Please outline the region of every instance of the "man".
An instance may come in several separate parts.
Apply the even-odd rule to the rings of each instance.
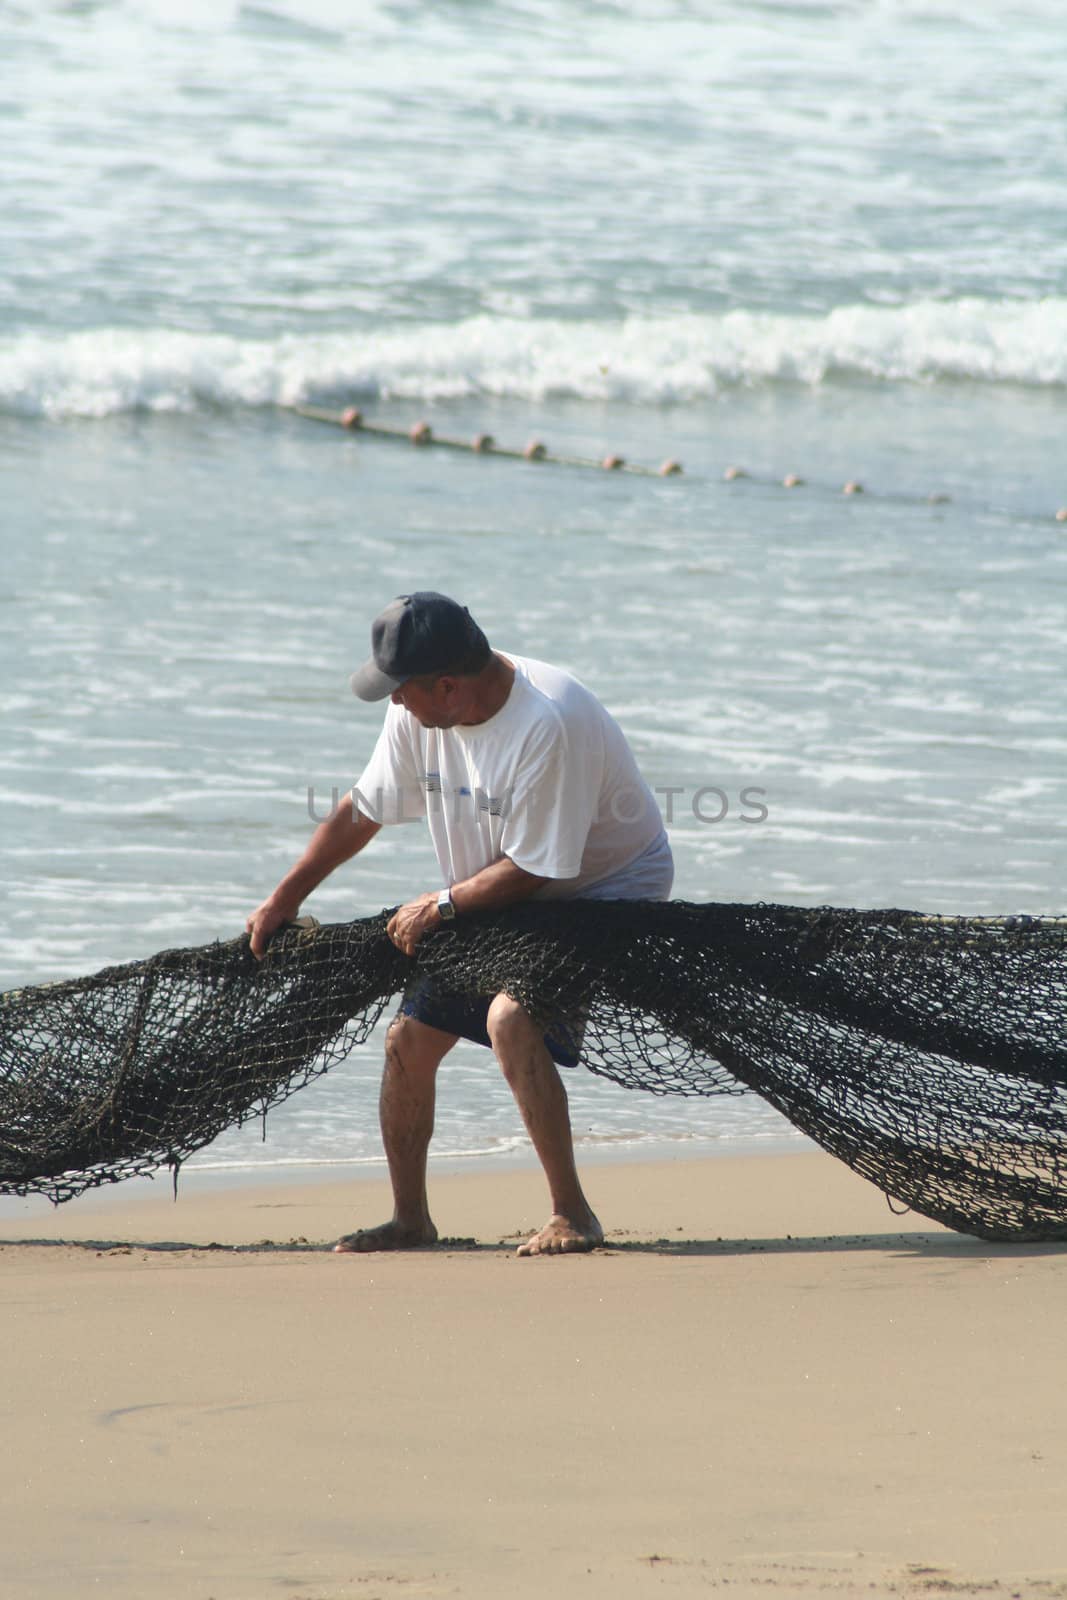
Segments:
[[[372,624],[372,657],[352,678],[353,691],[365,701],[391,700],[371,761],[345,800],[316,830],[303,856],[247,922],[253,952],[261,957],[271,932],[297,915],[302,900],[338,866],[364,848],[383,826],[426,817],[444,884],[400,906],[388,923],[389,937],[410,956],[426,933],[451,920],[536,898],[666,899],[673,880],[673,861],[658,809],[619,727],[591,693],[568,673],[538,661],[494,651],[466,608],[435,592],[420,592],[396,598]],[[342,1238],[335,1248],[343,1252],[415,1248],[437,1239],[425,1192],[427,1153],[433,1126],[436,1073],[441,1061],[461,1036],[491,1046],[514,1095],[549,1184],[553,1215],[518,1252],[527,1255],[589,1250],[603,1242],[602,1230],[582,1190],[575,1164],[567,1097],[555,1063],[575,1066],[578,1046],[562,1023],[541,1034],[521,1005],[504,993],[479,998],[445,995],[414,982],[388,1031],[380,1103],[381,1127],[394,1195],[393,1220]]]

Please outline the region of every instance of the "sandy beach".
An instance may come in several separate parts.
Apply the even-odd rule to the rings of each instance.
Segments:
[[[1067,1272],[1060,1248],[990,1246],[890,1212],[880,1194],[826,1156],[804,1153],[592,1167],[588,1187],[609,1232],[605,1250],[564,1260],[518,1260],[514,1243],[543,1219],[541,1181],[535,1170],[452,1172],[433,1184],[442,1246],[408,1256],[338,1257],[327,1248],[339,1232],[386,1214],[383,1178],[220,1189],[190,1177],[174,1203],[166,1181],[90,1197],[53,1211],[31,1202],[0,1225],[5,1338],[4,1595],[326,1600],[396,1595],[589,1596],[670,1594],[1067,1595],[1067,1390],[1063,1381]]]

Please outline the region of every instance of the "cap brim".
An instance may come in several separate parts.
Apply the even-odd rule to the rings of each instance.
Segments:
[[[351,675],[350,684],[353,693],[363,701],[372,702],[379,701],[391,695],[406,679],[389,677],[379,669],[372,658]]]

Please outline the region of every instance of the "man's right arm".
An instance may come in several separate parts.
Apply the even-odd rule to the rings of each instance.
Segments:
[[[251,951],[258,959],[264,954],[270,934],[285,922],[295,919],[303,900],[337,867],[361,851],[380,829],[380,825],[359,812],[350,791],[327,819],[318,826],[302,856],[267,898],[247,919],[246,929],[251,936]]]

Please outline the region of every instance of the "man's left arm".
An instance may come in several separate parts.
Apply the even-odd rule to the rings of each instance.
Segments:
[[[451,897],[458,915],[498,909],[528,899],[548,878],[527,872],[505,856],[463,881],[451,886]],[[412,956],[422,935],[439,926],[442,920],[437,906],[438,892],[428,892],[400,908],[394,913],[387,926],[388,935],[405,954]]]

